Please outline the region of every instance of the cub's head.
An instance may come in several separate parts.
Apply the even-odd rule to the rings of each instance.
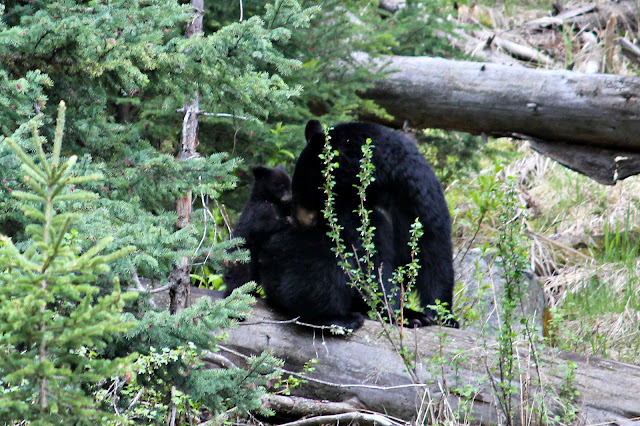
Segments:
[[[256,166],[252,169],[254,177],[254,182],[251,195],[251,199],[255,201],[268,201],[276,203],[289,204],[292,199],[292,181],[290,176],[282,166],[275,167],[271,168],[262,166]]]

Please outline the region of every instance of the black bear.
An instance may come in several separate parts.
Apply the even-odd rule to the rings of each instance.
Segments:
[[[416,218],[422,223],[424,233],[418,243],[420,267],[415,286],[425,313],[407,312],[410,325],[417,327],[436,324],[435,312],[427,307],[438,300],[451,309],[453,296],[454,276],[452,256],[451,219],[440,183],[423,156],[412,141],[405,136],[381,125],[362,122],[338,124],[329,131],[329,142],[333,150],[338,152],[339,167],[334,171],[335,186],[333,190],[336,195],[335,210],[339,222],[344,228],[342,237],[346,246],[358,250],[361,244],[357,228],[360,222],[354,213],[360,201],[356,189],[363,145],[370,137],[373,145],[374,180],[368,188],[366,195],[366,208],[374,213],[372,223],[376,228],[377,259],[376,268],[384,267],[381,277],[387,292],[394,293],[398,290],[389,287],[390,271],[411,261],[411,255],[409,246],[410,228]],[[325,166],[320,158],[325,142],[325,134],[318,120],[310,120],[305,129],[307,144],[297,160],[292,182],[293,198],[293,215],[297,225],[303,228],[318,228],[317,234],[322,235],[327,228],[321,213],[326,197],[323,190]],[[335,291],[345,280],[344,275],[337,279],[327,278],[318,282],[305,280],[298,283],[292,282],[288,290],[306,292],[297,303],[302,304],[297,310],[311,309],[330,310],[333,317],[336,306],[345,302],[345,291]],[[310,259],[301,259],[309,277],[316,272]],[[286,235],[274,238],[290,238],[294,231],[287,231]],[[457,327],[456,320],[449,320],[446,325]],[[307,247],[303,245],[300,254],[306,256]],[[297,243],[302,244],[303,238],[296,236]],[[326,243],[318,244],[324,251]],[[328,262],[322,261],[322,267],[327,267]],[[316,235],[316,242],[323,241]]]
[[[282,166],[272,168],[260,166],[255,166],[252,170],[254,177],[254,181],[249,199],[243,209],[231,234],[233,238],[240,237],[244,239],[244,244],[238,248],[247,248],[250,253],[250,263],[235,263],[228,265],[223,278],[226,285],[226,295],[230,294],[233,290],[249,281],[260,282],[258,260],[261,245],[274,233],[291,223],[291,203],[292,197],[291,186],[292,182],[290,176]]]
[[[335,325],[354,330],[361,326],[369,309],[363,298],[354,287],[349,285],[347,276],[337,262],[336,256],[332,250],[334,243],[326,234],[326,228],[319,226],[304,228],[288,226],[275,233],[262,245],[259,258],[261,283],[270,305],[289,315],[300,317],[300,321],[323,326]],[[390,224],[380,210],[374,210],[371,215],[371,221],[377,225],[375,242],[377,249],[387,253],[393,251],[389,243],[392,239]],[[389,276],[392,258],[387,262],[379,261],[388,266],[383,275]]]

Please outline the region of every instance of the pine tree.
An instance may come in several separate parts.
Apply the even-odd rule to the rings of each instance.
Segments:
[[[98,421],[110,416],[96,408],[92,395],[85,386],[113,375],[124,374],[132,358],[94,359],[85,355],[85,348],[102,350],[112,338],[113,333],[121,332],[132,325],[121,321],[120,317],[125,301],[135,296],[131,293],[122,293],[116,279],[109,295],[96,298],[99,288],[95,283],[97,276],[108,271],[108,263],[132,251],[134,247],[127,247],[108,254],[102,254],[110,239],[99,240],[90,250],[82,252],[70,233],[70,226],[80,215],[58,210],[67,202],[89,198],[95,195],[84,191],[73,190],[73,186],[89,180],[97,180],[100,175],[74,176],[75,155],[63,162],[60,157],[65,103],[61,103],[52,155],[48,158],[45,154],[35,121],[31,122],[33,144],[38,155],[38,164],[11,139],[4,140],[21,159],[23,179],[30,191],[14,191],[12,195],[21,200],[25,217],[32,221],[25,230],[32,239],[24,251],[19,250],[8,237],[1,237],[0,250],[0,380],[4,388],[0,395],[0,418],[5,422],[27,420],[37,424]]]

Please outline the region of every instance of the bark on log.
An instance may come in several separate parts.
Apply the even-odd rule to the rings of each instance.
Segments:
[[[382,106],[401,123],[407,122],[414,127],[456,130],[477,134],[485,133],[494,136],[509,136],[535,140],[554,144],[559,143],[609,150],[599,161],[606,161],[609,166],[604,169],[582,168],[580,163],[571,167],[603,183],[613,184],[626,173],[616,173],[617,164],[609,159],[613,151],[614,157],[629,157],[640,151],[640,77],[605,74],[589,74],[560,70],[543,70],[489,63],[458,61],[437,58],[393,56],[377,60],[377,65],[393,71],[363,94]],[[370,57],[356,52],[357,61],[368,62]]]
[[[553,143],[529,138],[532,149],[556,161],[573,170],[584,174],[602,184],[610,185],[618,181],[634,175],[640,174],[640,153],[632,153],[585,146],[581,146],[562,143]]]
[[[388,341],[381,337],[381,324],[367,320],[362,328],[349,337],[334,337],[328,331],[308,329],[294,324],[277,322],[282,319],[259,302],[250,318],[230,332],[222,353],[239,363],[244,359],[233,354],[253,355],[268,350],[285,361],[285,370],[300,372],[304,364],[313,357],[318,360],[314,371],[306,376],[307,382],[295,390],[296,394],[308,398],[333,401],[357,401],[367,409],[410,421],[422,407],[445,416],[447,410],[455,410],[468,400],[453,393],[443,394],[443,388],[458,385],[472,384],[478,387],[471,400],[472,424],[499,424],[502,416],[490,384],[482,379],[495,364],[495,345],[491,342],[483,346],[476,335],[466,331],[433,327],[409,330],[405,330],[405,343],[415,354],[416,372],[422,384],[416,385],[411,382],[405,366]],[[566,361],[577,363],[575,386],[580,393],[573,406],[578,409],[581,421],[590,424],[625,424],[635,418],[640,418],[640,367],[598,358],[590,358],[571,353],[545,351],[538,354],[542,380],[546,392],[532,382],[514,384],[532,399],[544,397],[551,412],[562,411],[551,395],[566,383]],[[524,366],[534,362],[525,348],[518,348],[517,358]],[[449,360],[435,375],[429,361],[439,356]],[[447,332],[447,341],[441,347],[438,335],[442,330]],[[520,378],[537,377],[532,366]],[[197,288],[200,295],[209,293]]]

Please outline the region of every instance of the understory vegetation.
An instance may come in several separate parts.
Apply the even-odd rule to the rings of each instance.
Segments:
[[[614,186],[602,185],[533,151],[523,142],[512,143],[507,139],[490,139],[483,149],[484,154],[474,157],[482,172],[448,180],[446,195],[454,214],[454,239],[463,251],[471,246],[484,247],[495,237],[500,225],[499,208],[503,200],[487,200],[487,182],[496,171],[501,180],[512,175],[515,179],[515,193],[522,211],[519,216],[523,222],[522,236],[526,239],[529,269],[536,274],[543,288],[548,310],[544,316],[544,335],[552,346],[567,350],[636,364],[640,363],[640,221],[640,185],[637,175],[619,182]],[[537,47],[556,61],[558,67],[586,70],[586,62],[600,61],[600,70],[628,75],[638,75],[638,65],[621,54],[619,49],[601,39],[599,44],[590,46],[585,36],[572,27],[565,24],[561,43],[547,44],[542,40]],[[545,14],[551,4],[545,1],[511,2],[485,1],[465,4],[469,9],[463,8],[464,19],[500,31],[507,31]],[[616,35],[634,38],[634,34],[623,28]],[[464,304],[464,289],[459,288],[457,301]],[[526,30],[522,35],[512,29],[514,39],[527,38]],[[564,6],[578,6],[588,2],[575,2]],[[602,29],[602,35],[616,29]]]
[[[549,13],[551,1],[457,1],[409,2],[395,13],[361,1],[278,1],[205,2],[203,34],[189,39],[183,37],[194,11],[183,2],[158,0],[97,2],[37,1],[0,4],[0,424],[238,424],[265,424],[275,412],[263,402],[271,394],[284,395],[305,384],[304,377],[285,374],[282,361],[268,352],[248,357],[240,367],[229,362],[224,342],[230,329],[251,314],[253,283],[223,300],[204,298],[172,315],[155,291],[165,288],[181,259],[190,259],[191,286],[221,290],[223,265],[232,260],[230,231],[248,195],[251,165],[283,165],[291,172],[304,142],[304,123],[313,116],[328,125],[362,118],[390,122],[391,115],[359,94],[385,73],[354,61],[351,52],[475,59],[450,42],[455,29],[484,28],[504,30]],[[489,386],[505,424],[570,424],[580,419],[575,364],[567,362],[561,387],[550,389],[536,369],[542,353],[564,350],[640,365],[640,179],[636,176],[606,187],[532,151],[526,142],[431,129],[412,129],[417,145],[441,179],[453,220],[456,268],[472,272],[457,279],[453,310],[462,328],[478,334],[478,347],[486,352],[486,374],[467,384],[445,378],[445,371],[466,362],[465,354],[416,360],[401,329],[387,324],[385,337],[395,344],[409,375],[417,363],[425,362],[432,381],[441,385],[442,396],[424,395],[424,406],[412,416],[417,423],[472,424],[472,405],[480,387]],[[546,51],[558,68],[580,67],[587,46],[570,26]],[[196,92],[200,100],[197,156],[178,162],[185,105]],[[617,54],[603,59],[603,71],[638,75],[638,67]],[[176,199],[192,195],[193,219],[185,228],[177,227]],[[452,343],[446,328],[436,326],[440,348]],[[376,296],[371,274],[359,277],[366,293]],[[401,279],[410,281],[419,265],[408,264]],[[462,400],[456,408],[445,406],[448,395]],[[415,295],[403,294],[403,304],[415,305]],[[370,184],[371,172],[364,164],[362,181]],[[529,386],[540,388],[540,394],[522,396]],[[302,376],[315,368],[313,359],[302,368]],[[443,318],[448,307],[434,306]],[[416,223],[413,236],[419,239],[420,227]]]

